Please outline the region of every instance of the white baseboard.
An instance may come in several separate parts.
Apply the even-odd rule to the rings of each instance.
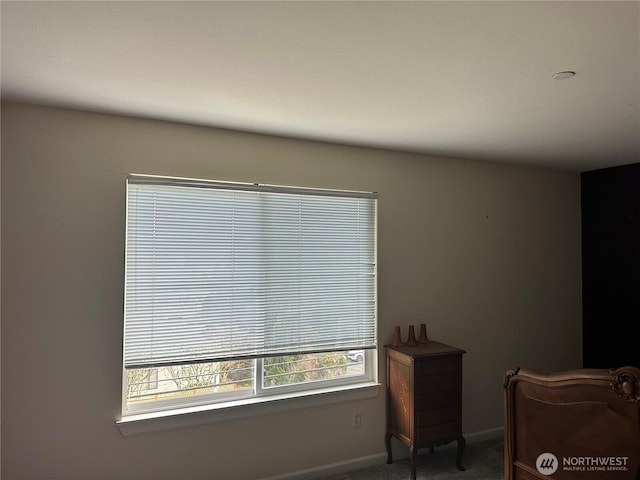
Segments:
[[[386,451],[378,453],[314,467],[307,469],[297,471],[264,478],[259,480],[311,480],[339,474],[354,470],[381,465],[386,462],[387,455]],[[497,427],[489,429],[463,434],[468,444],[478,443],[480,442],[499,439],[503,437],[503,427]],[[408,449],[403,447],[393,449],[393,455],[394,461],[408,458]],[[443,448],[455,448],[457,444],[453,443]]]
[[[319,466],[308,469],[298,471],[274,476],[261,479],[262,480],[282,480],[286,479],[307,480],[322,478],[331,475],[335,475],[346,472],[367,467],[381,465],[386,461],[387,454],[384,452],[333,463]]]

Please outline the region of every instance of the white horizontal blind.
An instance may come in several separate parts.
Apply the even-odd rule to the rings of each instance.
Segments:
[[[376,199],[374,194],[232,184],[139,176],[131,176],[128,181],[124,357],[126,368],[132,368],[311,352],[374,348],[376,343]]]

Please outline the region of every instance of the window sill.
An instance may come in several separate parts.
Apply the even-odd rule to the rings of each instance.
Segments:
[[[254,398],[202,406],[184,408],[159,412],[126,416],[115,422],[123,436],[127,436],[150,432],[193,426],[261,415],[278,413],[293,410],[376,397],[381,387],[379,383],[371,382],[340,387]]]

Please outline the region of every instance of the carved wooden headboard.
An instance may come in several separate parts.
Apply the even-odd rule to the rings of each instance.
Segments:
[[[640,480],[640,368],[624,367],[613,370],[587,369],[553,373],[547,373],[525,368],[518,368],[507,371],[504,378],[505,446],[505,480],[536,480],[543,479],[566,480]]]

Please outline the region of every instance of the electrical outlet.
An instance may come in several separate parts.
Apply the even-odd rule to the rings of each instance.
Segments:
[[[352,418],[352,427],[360,427],[361,425],[361,416],[360,412],[354,412]]]

